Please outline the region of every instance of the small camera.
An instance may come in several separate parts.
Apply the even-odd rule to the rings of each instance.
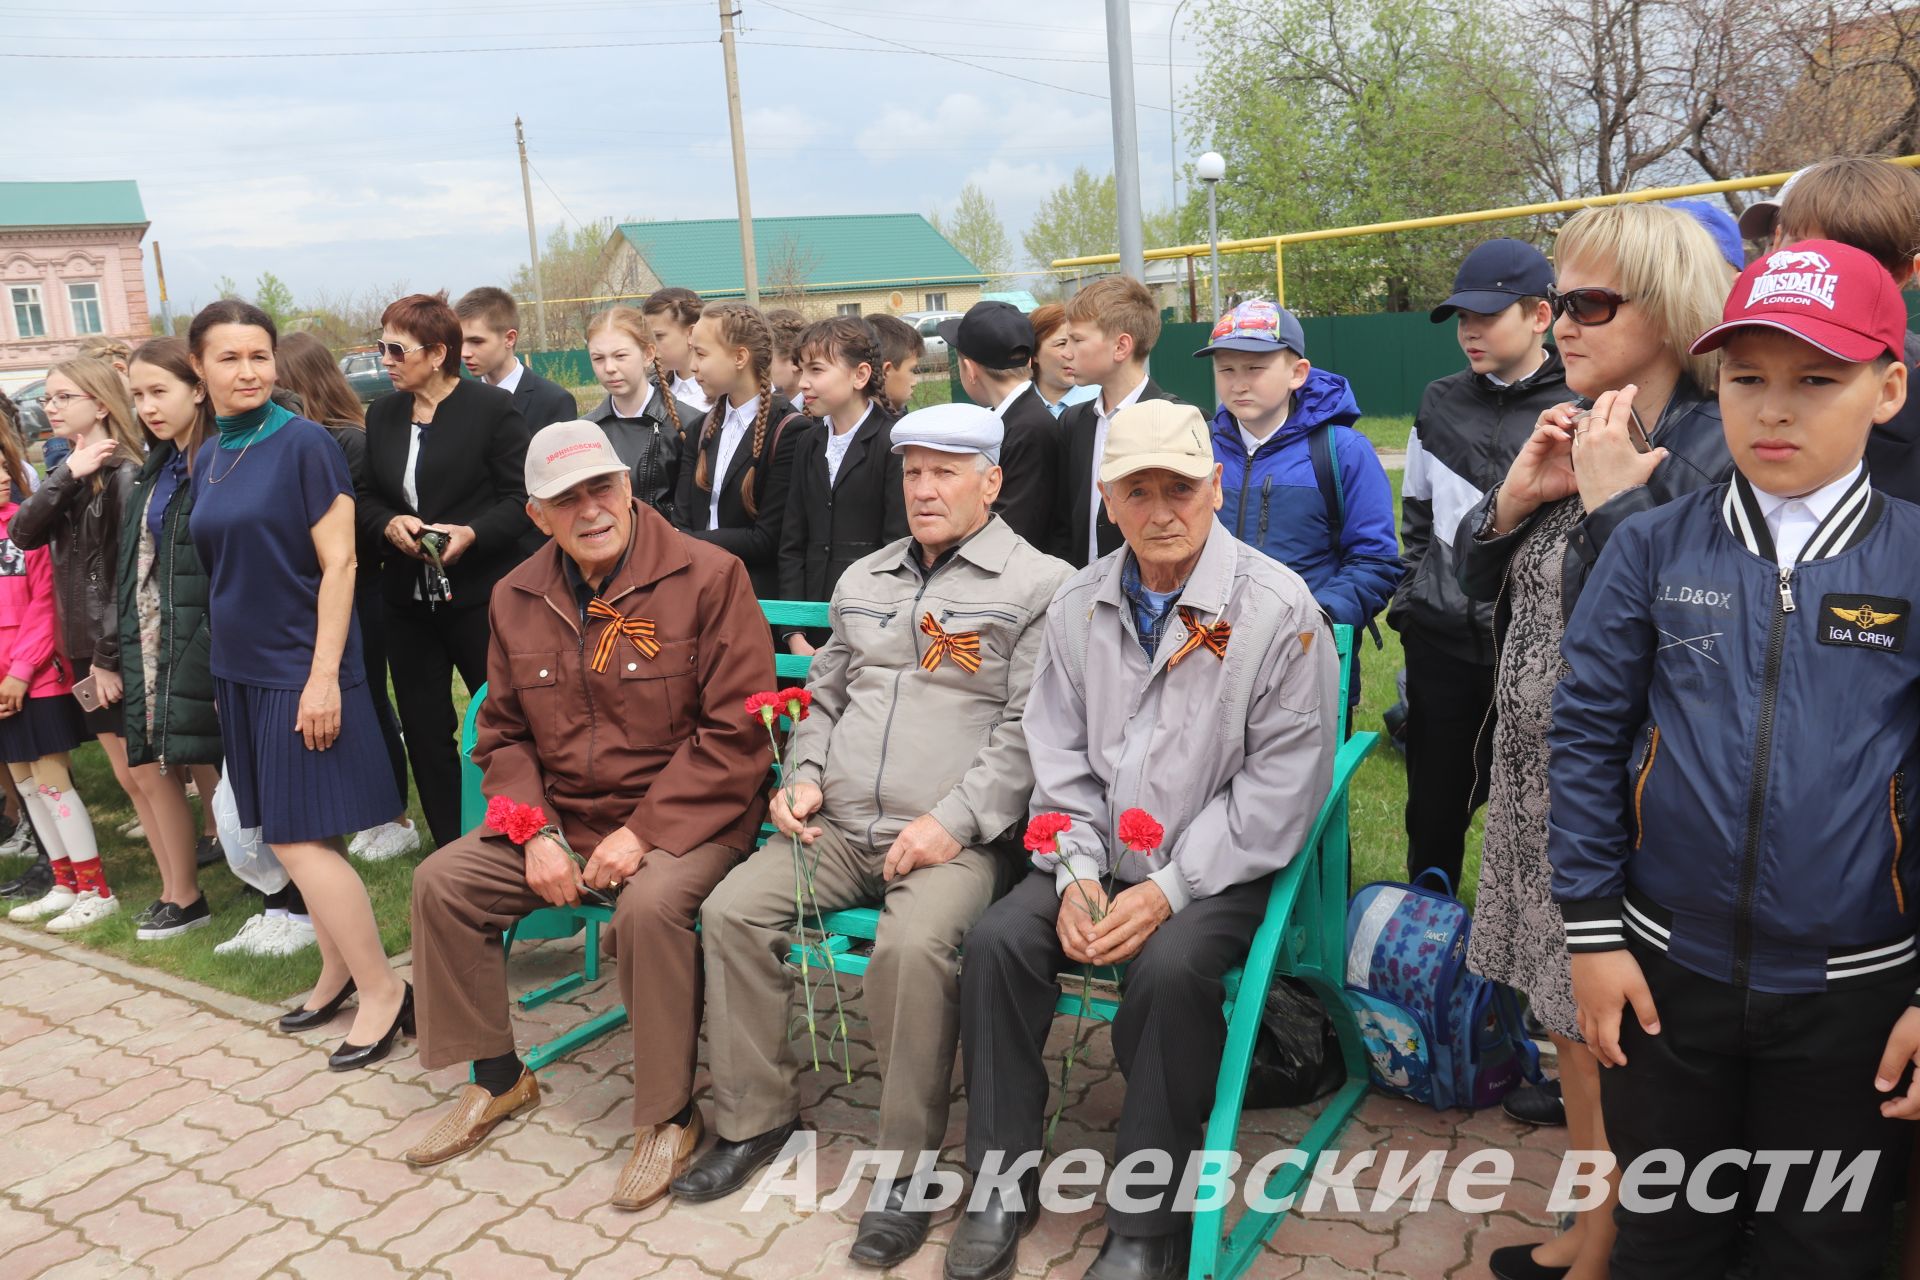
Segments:
[[[453,590],[442,561],[449,541],[445,533],[434,530],[426,530],[419,535],[418,544],[427,561],[424,572],[425,581],[424,594],[429,603],[444,603],[453,601]]]

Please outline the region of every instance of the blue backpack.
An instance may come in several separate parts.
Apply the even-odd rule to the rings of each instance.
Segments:
[[[1523,1080],[1540,1080],[1538,1050],[1525,1033],[1518,1002],[1512,990],[1470,971],[1465,963],[1472,919],[1464,905],[1451,894],[1412,884],[1377,882],[1361,888],[1351,899],[1346,924],[1346,990],[1371,1061],[1371,1074],[1377,1088],[1442,1109],[1494,1105]],[[1429,871],[1434,876],[1445,886],[1444,873]]]

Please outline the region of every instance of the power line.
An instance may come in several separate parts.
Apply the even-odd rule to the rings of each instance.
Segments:
[[[578,217],[574,215],[564,200],[548,181],[529,155],[528,163],[534,174],[549,193],[558,202],[568,218],[573,221],[577,228],[584,229],[584,225]]]
[[[596,42],[588,44],[523,45],[405,50],[356,50],[327,53],[310,51],[211,53],[205,54],[124,54],[102,53],[70,54],[26,52],[0,50],[0,57],[21,60],[205,61],[287,59],[323,57],[407,57],[559,51],[597,50],[612,48],[654,48],[713,44],[711,40]]]

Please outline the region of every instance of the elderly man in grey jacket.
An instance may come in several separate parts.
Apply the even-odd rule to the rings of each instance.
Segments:
[[[941,405],[909,414],[892,427],[893,451],[902,458],[910,535],[851,565],[833,590],[830,639],[814,658],[808,683],[813,703],[789,743],[787,784],[773,795],[773,823],[806,845],[820,911],[878,902],[883,908],[863,991],[881,1072],[879,1149],[901,1152],[903,1172],[935,1159],[944,1141],[959,1021],[958,948],[967,931],[1020,870],[1019,839],[1033,782],[1022,724],[1048,603],[1072,569],[1027,544],[990,510],[1000,488],[1001,421],[990,412],[971,405]],[[773,1158],[798,1125],[800,1063],[788,1023],[792,972],[784,965],[795,915],[795,871],[790,841],[777,838],[733,871],[708,898],[703,909],[710,1057],[720,1142],[673,1184],[676,1195],[695,1203],[731,1193]],[[863,1265],[890,1268],[923,1244],[931,1214],[904,1208],[911,1183],[904,1175],[890,1186],[884,1205],[864,1215],[850,1256]]]
[[[1041,1057],[1063,967],[1127,964],[1111,1038],[1128,1086],[1117,1133],[1115,1167],[1140,1153],[1165,1152],[1162,1172],[1132,1179],[1133,1207],[1108,1205],[1108,1234],[1088,1276],[1101,1280],[1185,1276],[1189,1225],[1173,1196],[1202,1139],[1227,1030],[1221,1013],[1225,972],[1241,961],[1262,918],[1272,875],[1300,849],[1330,785],[1336,745],[1337,657],[1329,626],[1306,585],[1293,572],[1238,541],[1214,518],[1223,498],[1204,418],[1193,406],[1144,401],[1115,415],[1098,472],[1107,509],[1127,544],[1074,575],[1051,604],[1025,723],[1035,779],[1032,811],[1064,815],[1072,824],[966,937],[961,1025],[968,1097],[967,1160],[973,1172],[1004,1172],[1039,1154],[1049,1082]],[[1019,1235],[1036,1220],[1035,1173],[1018,1179],[1019,1196],[975,1195],[950,1246],[944,1270],[950,1280],[983,1280],[1011,1272]],[[1143,808],[1165,828],[1158,849],[1125,853],[1118,837],[1121,814]]]

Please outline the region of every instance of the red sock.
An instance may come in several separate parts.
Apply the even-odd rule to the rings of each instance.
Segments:
[[[56,886],[78,891],[78,886],[72,862],[64,858],[51,861]]]
[[[101,861],[97,858],[81,863],[73,864],[79,892],[93,891],[101,898],[111,898],[111,892],[105,880]]]

